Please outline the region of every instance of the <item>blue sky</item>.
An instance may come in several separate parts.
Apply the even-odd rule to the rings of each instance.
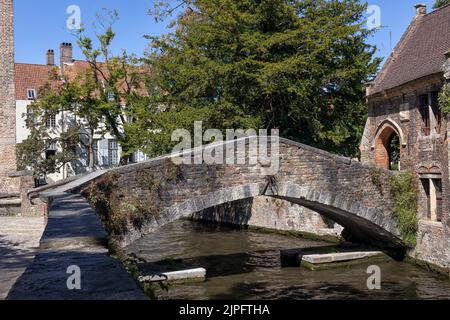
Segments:
[[[16,62],[39,63],[45,63],[45,53],[47,49],[54,49],[58,60],[58,48],[60,42],[76,42],[66,27],[66,21],[69,15],[65,12],[70,5],[78,5],[81,10],[81,18],[84,25],[89,28],[95,19],[95,14],[105,8],[118,10],[120,17],[114,28],[117,34],[113,49],[117,51],[123,49],[140,54],[144,51],[147,45],[147,40],[143,38],[144,34],[158,35],[165,32],[167,23],[157,23],[146,14],[153,2],[152,0],[40,0],[36,1],[24,0],[15,0]],[[370,0],[369,4],[378,5],[381,9],[381,22],[383,26],[370,41],[378,47],[377,55],[383,57],[388,56],[391,50],[395,45],[412,19],[415,13],[414,5],[419,2],[427,4],[430,12],[434,0]],[[74,57],[78,59],[82,58],[81,52],[75,47]]]

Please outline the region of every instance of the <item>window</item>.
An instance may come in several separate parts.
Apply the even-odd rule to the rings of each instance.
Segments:
[[[132,154],[132,158],[131,162],[136,163],[144,162],[145,161],[149,160],[149,157],[147,155],[140,151],[137,151]]]
[[[438,100],[439,92],[435,91],[419,96],[419,110],[422,120],[422,131],[423,135],[428,136],[434,133],[440,134],[441,129],[442,117],[441,113],[439,109],[439,105]]]
[[[426,196],[427,200],[427,218],[432,221],[438,222],[442,222],[443,216],[443,203],[442,184],[442,180],[439,178],[422,178],[421,180],[424,192]]]
[[[34,89],[27,89],[27,99],[30,100],[35,100],[36,98],[36,90]]]
[[[431,107],[432,113],[434,117],[434,124],[435,132],[438,133],[440,132],[441,128],[442,119],[442,115],[439,108],[439,92],[435,91],[430,93]]]
[[[56,115],[49,115],[46,122],[46,127],[49,128],[56,128]]]
[[[109,155],[108,153],[109,159],[109,165],[112,166],[116,166],[119,164],[118,153],[118,145],[116,140],[109,140]]]
[[[94,157],[95,165],[100,165],[98,166],[104,167],[119,166],[119,147],[117,141],[112,139],[108,140],[107,138],[102,140],[96,140],[93,146]]]
[[[428,95],[423,95],[419,96],[419,111],[421,115],[422,121],[422,132],[425,136],[429,136],[430,134],[430,121],[429,110]]]

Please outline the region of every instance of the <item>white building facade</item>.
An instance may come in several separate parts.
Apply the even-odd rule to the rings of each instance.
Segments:
[[[54,50],[48,50],[46,57],[47,62],[45,65],[17,63],[15,65],[16,79],[16,142],[19,144],[28,138],[30,134],[30,130],[27,126],[27,119],[33,116],[29,107],[34,100],[39,99],[38,93],[42,87],[58,80],[52,80],[52,73],[60,75],[66,68],[74,70],[86,68],[86,61],[73,61],[72,54],[72,45],[68,43],[62,43],[60,49],[60,65],[56,66],[54,62]],[[121,158],[121,148],[116,139],[109,133],[103,134],[94,134],[93,139],[94,166],[95,170],[104,169],[118,166]],[[90,158],[89,151],[80,145],[77,151],[78,159],[67,164],[55,172],[49,174],[44,178],[46,183],[52,183],[68,177],[85,173],[89,171],[91,167],[89,162]],[[62,112],[48,119],[46,124],[49,136],[53,139],[58,137],[73,124],[82,124],[82,119],[77,119],[71,114],[67,112]],[[57,151],[62,147],[57,143],[50,146],[47,150],[45,155],[47,158],[55,155]],[[141,162],[149,159],[139,151],[132,156],[132,162]],[[80,133],[80,137],[88,135],[87,131]]]

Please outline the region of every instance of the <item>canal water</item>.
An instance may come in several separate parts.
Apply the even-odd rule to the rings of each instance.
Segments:
[[[164,289],[156,286],[156,294],[159,299],[259,299],[263,300],[282,299],[417,299],[450,299],[450,279],[407,263],[393,262],[376,263],[381,267],[381,290],[370,291],[367,287],[367,270],[369,263],[361,265],[321,271],[311,271],[297,267],[282,268],[280,251],[293,249],[330,246],[329,243],[309,240],[293,236],[258,232],[250,230],[239,230],[228,227],[209,225],[183,220],[170,224],[134,243],[128,248],[128,252],[144,259],[148,264],[145,268],[151,269],[157,267],[177,269],[183,266],[200,266],[207,269],[207,280],[203,282],[193,282],[185,284],[173,284]]]

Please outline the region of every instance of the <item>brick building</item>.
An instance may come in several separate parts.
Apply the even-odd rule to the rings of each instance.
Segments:
[[[416,14],[410,25],[375,80],[367,86],[367,99],[369,115],[361,145],[362,161],[373,164],[385,169],[396,170],[410,170],[416,174],[419,196],[419,213],[420,220],[417,253],[418,257],[430,262],[449,261],[449,252],[450,227],[448,199],[450,195],[449,176],[449,155],[450,149],[448,137],[450,130],[450,121],[440,113],[438,97],[443,85],[449,82],[450,48],[450,4],[428,13],[425,4],[415,5]]]
[[[10,176],[16,169],[15,148],[16,138],[15,123],[16,119],[15,102],[14,69],[14,58],[13,13],[13,0],[0,0],[0,95],[0,193],[6,193],[19,192],[19,182]]]

